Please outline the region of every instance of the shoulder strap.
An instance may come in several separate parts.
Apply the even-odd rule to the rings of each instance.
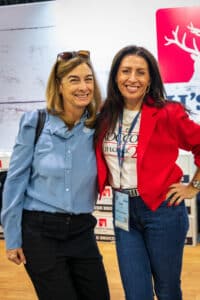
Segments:
[[[46,113],[44,109],[39,109],[38,112],[38,119],[37,123],[35,137],[34,144],[35,146],[41,133],[44,126],[45,121],[46,117]]]

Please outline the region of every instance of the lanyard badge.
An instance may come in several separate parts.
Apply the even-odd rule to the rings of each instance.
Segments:
[[[129,231],[129,199],[128,194],[120,193],[122,192],[115,191],[115,226],[124,230]]]
[[[125,194],[119,191],[115,191],[115,226],[124,230],[129,231],[129,198],[128,194]],[[126,144],[137,122],[140,112],[140,110],[135,117],[132,122],[125,140],[124,140],[122,144],[122,128],[123,114],[120,114],[119,119],[118,139],[117,140],[117,150],[118,160],[120,171],[120,178],[121,180],[121,175],[123,163],[124,162],[125,150]]]
[[[140,111],[139,111],[133,120],[129,129],[128,133],[126,137],[126,140],[125,138],[123,143],[122,140],[122,130],[123,116],[122,112],[119,116],[119,126],[118,130],[117,147],[117,151],[118,161],[120,169],[120,173],[123,165],[125,153],[125,148],[128,140],[136,124],[140,114]]]

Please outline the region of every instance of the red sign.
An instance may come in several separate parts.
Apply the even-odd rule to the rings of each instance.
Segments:
[[[102,194],[103,197],[111,197],[111,188],[109,187],[105,187],[105,188]]]
[[[165,83],[182,82],[188,82],[200,77],[200,7],[181,7],[177,8],[159,9],[156,13],[157,38],[158,56],[159,65],[163,80]]]
[[[99,218],[99,227],[106,227],[107,225],[107,219],[105,218]]]

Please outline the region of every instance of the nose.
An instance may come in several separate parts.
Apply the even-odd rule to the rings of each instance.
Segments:
[[[87,83],[83,80],[81,81],[80,81],[79,85],[79,89],[81,90],[85,90],[89,87],[87,87]]]
[[[137,79],[136,73],[133,71],[129,74],[129,79],[130,81],[135,82]]]

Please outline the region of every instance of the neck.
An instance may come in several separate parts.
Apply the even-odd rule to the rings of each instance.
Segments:
[[[134,102],[130,102],[127,100],[125,100],[125,104],[124,107],[129,110],[137,111],[141,109],[142,103],[143,100],[139,100]]]
[[[69,110],[65,111],[62,117],[64,121],[69,127],[73,127],[76,122],[80,120],[83,114],[85,109],[80,109],[78,110]]]

